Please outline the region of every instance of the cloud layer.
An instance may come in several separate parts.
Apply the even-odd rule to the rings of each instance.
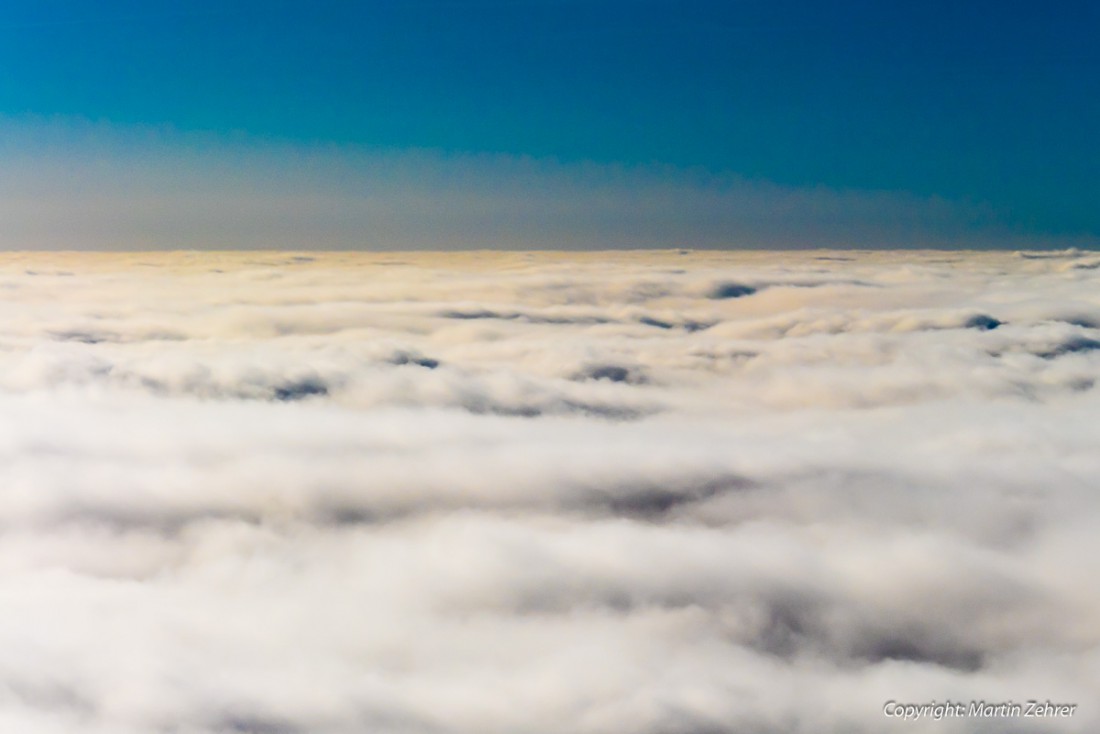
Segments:
[[[1100,544],[1100,287],[1100,257],[1091,253],[711,253],[686,251],[608,254],[4,254],[0,258],[0,467],[0,730],[29,732],[221,734],[231,732],[677,733],[1093,731],[1100,725]],[[1048,722],[974,719],[904,724],[883,717],[884,702],[949,700],[1078,702],[1076,717]]]

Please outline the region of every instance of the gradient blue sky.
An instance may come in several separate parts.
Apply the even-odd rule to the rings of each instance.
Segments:
[[[689,2],[649,0],[456,0],[144,2],[6,1],[0,9],[0,114],[10,143],[0,147],[0,164],[32,171],[38,158],[87,160],[90,127],[109,138],[111,151],[127,147],[119,140],[157,138],[160,151],[146,156],[153,168],[198,149],[248,149],[266,160],[293,150],[324,151],[330,166],[341,151],[427,151],[448,162],[495,153],[512,162],[528,157],[566,167],[605,167],[666,172],[674,189],[729,194],[729,180],[791,192],[900,199],[965,208],[948,239],[966,244],[969,226],[985,245],[999,236],[1089,245],[1100,237],[1100,2]],[[830,231],[838,216],[819,217],[823,243],[861,236],[861,230]],[[904,245],[920,240],[921,228],[907,220],[897,225]],[[754,230],[739,240],[734,226],[729,244],[779,241]],[[478,186],[491,188],[494,172],[481,170]],[[632,181],[624,182],[614,195],[629,198]]]

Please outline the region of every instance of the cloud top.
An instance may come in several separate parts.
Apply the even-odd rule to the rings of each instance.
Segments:
[[[884,718],[885,701],[1052,699],[1080,705],[1074,719],[1025,722],[1027,731],[1084,732],[1098,727],[1100,491],[1098,258],[1092,253],[722,253],[665,251],[592,255],[539,253],[177,253],[0,255],[0,463],[5,469],[0,504],[0,728],[32,734],[183,732],[591,733],[884,731],[1003,732],[1004,719],[903,723]]]

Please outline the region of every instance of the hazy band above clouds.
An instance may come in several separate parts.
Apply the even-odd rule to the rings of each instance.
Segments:
[[[27,734],[515,734],[714,734],[1094,732],[1100,724],[1100,262],[1096,253],[718,253],[675,251],[613,254],[451,253],[0,253],[0,731]],[[898,721],[883,713],[885,702],[1032,700],[1078,705],[1073,719]]]
[[[493,155],[451,154],[435,151],[374,150],[347,146],[288,144],[59,121],[15,121],[0,122],[0,246],[9,249],[139,250],[160,249],[597,249],[691,247],[719,248],[896,247],[1021,247],[1087,245],[1092,241],[1010,230],[987,206],[900,193],[787,186],[655,165],[628,167]]]

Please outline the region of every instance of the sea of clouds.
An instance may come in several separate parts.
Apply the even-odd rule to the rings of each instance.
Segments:
[[[681,252],[603,254],[3,254],[0,265],[0,731],[27,734],[437,734],[738,734],[842,732],[1081,732],[1100,731],[1100,255],[1094,253]],[[1072,719],[901,721],[884,717],[885,702],[1035,700],[1079,704]]]

